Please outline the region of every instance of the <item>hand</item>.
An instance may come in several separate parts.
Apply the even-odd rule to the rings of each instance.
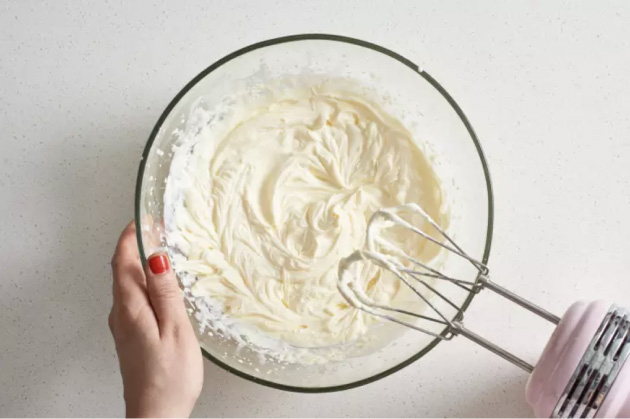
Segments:
[[[166,254],[158,253],[149,257],[147,267],[142,268],[137,243],[135,226],[133,222],[122,232],[112,261],[113,279],[113,305],[109,318],[109,324],[116,346],[123,382],[127,417],[188,417],[191,412],[200,393],[203,382],[203,363],[199,345],[187,315],[181,291]]]

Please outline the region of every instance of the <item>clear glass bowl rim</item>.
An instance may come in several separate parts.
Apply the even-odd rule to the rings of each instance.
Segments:
[[[136,233],[140,255],[143,265],[147,264],[142,239],[142,233],[140,221],[142,183],[146,161],[154,141],[163,124],[173,108],[190,89],[210,73],[230,61],[252,51],[271,46],[291,42],[317,40],[340,42],[370,49],[386,55],[398,61],[417,73],[435,88],[453,108],[466,128],[474,144],[481,162],[486,183],[488,202],[488,218],[485,244],[482,262],[487,265],[491,247],[494,216],[493,193],[488,165],[479,140],[471,124],[461,108],[445,89],[431,76],[410,60],[384,47],[358,39],[344,36],[328,34],[310,33],[279,37],[259,42],[245,47],[223,57],[205,69],[184,86],[163,111],[151,133],[144,149],[138,172],[135,195],[135,215]],[[234,368],[224,363],[201,348],[203,355],[215,364],[229,372],[253,382],[281,390],[306,393],[319,393],[341,391],[358,387],[378,380],[398,371],[422,357],[436,346],[442,339],[436,338],[417,353],[404,361],[384,371],[363,379],[342,385],[322,387],[303,387],[280,384],[255,377]],[[471,293],[464,302],[461,308],[462,313],[468,308],[475,294]],[[446,328],[441,334],[446,336]]]

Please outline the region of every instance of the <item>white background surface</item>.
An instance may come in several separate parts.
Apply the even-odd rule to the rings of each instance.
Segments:
[[[3,0],[0,4],[0,261],[0,416],[116,416],[124,414],[117,360],[106,322],[110,301],[110,257],[120,230],[132,217],[135,178],[141,150],[159,114],[180,88],[202,69],[233,50],[267,38],[306,32],[324,32],[352,36],[381,44],[417,62],[442,83],[464,109],[480,137],[490,165],[495,194],[496,218],[490,265],[494,279],[559,314],[575,299],[601,297],[630,305],[630,2],[504,2],[336,1],[300,2],[242,1],[154,2],[145,1],[47,2]],[[228,374],[206,361],[205,387],[194,414],[241,416],[526,416],[531,414],[522,396],[527,376],[515,367],[460,338],[438,348],[408,368],[378,382],[342,393],[318,395],[293,394],[265,388]],[[465,320],[469,326],[534,362],[551,330],[544,322],[486,292],[475,300]]]

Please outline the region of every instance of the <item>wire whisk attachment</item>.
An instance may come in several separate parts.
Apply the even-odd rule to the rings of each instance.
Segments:
[[[560,318],[489,280],[489,268],[465,252],[418,204],[410,203],[399,206],[382,209],[372,215],[367,226],[365,246],[340,261],[338,275],[338,287],[341,293],[351,305],[370,314],[399,324],[442,340],[449,340],[458,335],[462,335],[527,371],[531,372],[535,367],[464,327],[462,309],[447,295],[445,285],[449,285],[464,293],[477,293],[484,289],[489,289],[545,319],[554,324],[559,324]],[[369,262],[392,273],[406,285],[413,293],[419,297],[427,308],[421,312],[415,312],[402,308],[377,303],[367,295],[356,272],[350,268],[358,262]],[[456,278],[429,264],[407,254],[396,243],[386,235],[389,230],[401,228],[415,234],[432,244],[470,264],[474,269],[473,280]],[[406,219],[414,219],[413,224]]]

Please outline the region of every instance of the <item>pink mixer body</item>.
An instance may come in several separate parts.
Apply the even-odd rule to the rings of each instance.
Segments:
[[[600,301],[574,303],[566,312],[552,335],[527,383],[526,392],[526,399],[537,417],[630,417],[630,361],[625,363],[630,347],[630,338],[627,311],[621,309],[622,316],[611,304]]]

